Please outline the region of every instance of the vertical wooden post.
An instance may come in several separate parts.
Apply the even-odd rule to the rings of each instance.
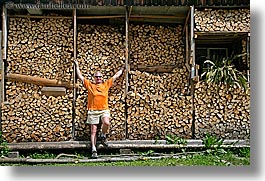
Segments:
[[[190,38],[191,45],[190,43],[191,48],[191,52],[190,53],[192,62],[191,60],[191,62],[192,66],[191,64],[191,78],[193,79],[195,75],[195,46],[194,31],[194,6],[192,6],[191,9],[191,22],[190,20],[191,24],[190,35],[191,40]]]
[[[248,33],[246,45],[247,45],[246,48],[247,56],[246,54],[247,57],[247,61],[246,59],[247,63],[247,70],[248,68],[247,73],[247,78],[249,83],[250,81],[250,33]]]
[[[75,87],[77,79],[76,72],[76,68],[74,63],[73,65],[73,93],[72,110],[72,138],[74,141],[75,137],[75,117],[76,113],[75,111],[76,95],[76,87]],[[76,20],[77,22],[76,13],[76,9],[74,9],[73,14],[73,24],[74,32],[73,36],[75,37],[73,37],[74,43],[73,41],[74,45],[74,50],[73,50],[74,55],[74,59],[75,61],[77,57],[76,53],[77,49],[77,29],[76,24],[77,24]]]
[[[192,137],[194,140],[195,136],[195,107],[194,103],[195,95],[194,97],[195,89],[195,84],[194,80],[195,74],[195,47],[194,30],[194,6],[191,6],[191,12],[190,21],[191,25],[190,32],[190,43],[191,49],[190,49],[191,67],[191,88],[192,106],[192,126],[191,124]]]
[[[3,87],[4,89],[4,83],[3,85],[4,79],[4,64],[2,54],[2,31],[0,31],[0,41],[1,45],[0,52],[0,103],[1,105],[4,101],[4,91]]]
[[[2,11],[2,37],[1,35],[2,40],[1,45],[2,53],[1,60],[0,62],[2,67],[1,74],[1,80],[2,78],[1,85],[1,93],[2,91],[1,99],[1,103],[5,101],[6,97],[5,99],[5,70],[6,72],[5,66],[7,65],[5,65],[7,57],[7,9],[5,5],[3,5],[2,8],[3,8]]]
[[[5,70],[6,72],[5,66],[5,62],[7,58],[7,9],[5,5],[3,5],[2,8],[2,28],[3,32],[0,33],[0,41],[1,45],[0,50],[0,77],[1,75],[0,84],[0,129],[2,132],[2,105],[5,100]]]
[[[189,40],[189,34],[188,25],[186,25],[185,28],[185,39],[186,53],[186,60],[185,64],[187,69],[189,73],[188,77],[189,76],[190,76],[191,73],[190,68],[191,70],[190,66],[189,61],[190,63],[190,53],[189,49],[190,51]],[[189,83],[190,85],[190,82]]]
[[[127,138],[128,137],[127,132],[127,103],[126,103],[128,91],[129,79],[128,81],[129,63],[129,11],[128,6],[126,6],[125,11],[126,11],[125,14],[126,14],[125,17],[125,138]]]
[[[190,23],[190,17],[191,7],[190,7],[186,18],[184,27],[183,28],[182,36],[184,36],[185,33],[185,39],[186,55],[186,60],[185,64],[187,69],[190,70],[189,59],[190,55],[189,54],[189,29],[188,30],[189,26],[188,23]],[[189,74],[190,76],[190,71]]]
[[[4,77],[4,65],[2,57],[2,31],[0,31],[0,42],[1,46],[0,51],[0,78],[1,76],[0,81],[0,131],[2,131],[2,104],[4,100],[4,95],[3,97],[4,93],[3,87]]]

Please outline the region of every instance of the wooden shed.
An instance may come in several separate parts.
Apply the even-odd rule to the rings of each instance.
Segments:
[[[110,91],[111,126],[109,136],[109,140],[146,140],[165,139],[165,135],[175,135],[180,138],[191,139],[202,139],[208,132],[229,139],[248,139],[250,135],[250,95],[236,88],[219,94],[222,96],[217,99],[215,90],[200,79],[203,61],[214,56],[229,56],[235,53],[249,53],[250,29],[250,0],[212,0],[208,1],[204,0],[189,1],[185,0],[137,0],[133,1],[113,0],[16,0],[3,2],[2,7],[2,32],[1,40],[2,48],[0,65],[1,75],[0,93],[1,97],[1,129],[8,142],[43,142],[77,140],[88,140],[90,129],[85,125],[86,115],[86,92],[81,83],[76,78],[73,63],[74,59],[78,60],[82,73],[91,80],[94,71],[101,69],[106,79],[110,78],[123,64],[127,67],[126,71]],[[248,55],[236,66],[249,77],[250,60]]]

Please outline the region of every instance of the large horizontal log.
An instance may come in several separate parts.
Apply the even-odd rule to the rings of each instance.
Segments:
[[[148,72],[154,72],[165,73],[169,73],[173,71],[173,69],[177,67],[178,66],[170,65],[152,65],[154,66],[148,65],[131,65],[130,69],[132,70],[136,70]]]
[[[167,144],[166,140],[132,140],[112,141],[108,141],[109,145],[107,148],[105,147],[101,144],[98,145],[98,149],[117,149],[134,148],[138,148],[138,149],[142,148],[165,149],[169,148],[170,149],[183,147],[194,148],[199,148],[204,147],[203,141],[198,139],[197,140],[187,139],[187,144]],[[32,142],[12,143],[8,144],[8,147],[11,151],[16,150],[16,151],[23,150],[42,150],[65,149],[90,149],[91,145],[90,141],[64,141],[60,142]],[[222,146],[223,147],[249,147],[249,141],[247,140],[224,140]]]
[[[71,83],[58,80],[53,79],[49,79],[37,77],[26,75],[16,74],[8,73],[6,76],[6,78],[10,81],[14,81],[28,83],[43,86],[51,86],[64,87],[69,88],[67,89],[73,88],[73,84],[71,84]]]

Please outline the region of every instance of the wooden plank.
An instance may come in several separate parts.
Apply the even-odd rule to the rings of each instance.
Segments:
[[[186,25],[184,29],[185,29],[186,33],[185,32],[185,37],[186,51],[186,59],[185,64],[187,68],[187,69],[189,72],[190,74],[190,70],[189,57],[190,57],[189,52],[189,34],[188,25]]]
[[[125,16],[126,14],[125,21],[125,37],[126,35],[125,40],[125,98],[127,98],[129,86],[129,10],[128,8],[130,7],[126,7],[125,10]],[[125,114],[125,122],[124,127],[125,135],[129,135],[127,133],[127,114]]]
[[[189,16],[190,18],[191,7],[190,7],[186,18],[185,23],[183,27],[185,27],[183,29],[182,36],[184,36],[185,30],[187,28],[185,28],[188,24],[188,20],[190,19]]]
[[[4,102],[5,100],[5,83],[6,85],[5,76],[5,62],[7,59],[7,47],[8,29],[8,19],[6,5],[3,5],[2,8],[2,26],[1,41],[1,46],[0,50],[1,54],[0,57],[1,55],[0,67],[1,65],[1,81],[0,85],[1,97],[0,103]]]
[[[0,77],[1,75],[0,80],[0,105],[4,100],[4,83],[3,85],[4,79],[4,66],[2,54],[2,48],[0,48]],[[0,31],[0,42],[2,46],[2,31]]]
[[[166,73],[169,73],[173,71],[173,69],[177,67],[178,66],[170,65],[156,65],[152,66],[148,65],[131,65],[131,70],[136,70],[148,72]]]
[[[122,15],[113,15],[105,16],[101,15],[103,16],[78,16],[77,19],[103,19],[118,18],[123,18],[126,16]]]
[[[44,16],[30,15],[9,15],[9,17],[16,18],[26,18],[41,19],[70,19],[72,18],[71,16],[67,17],[69,16]]]
[[[6,77],[8,81],[21,82],[33,84],[43,86],[56,86],[60,87],[73,88],[73,84],[71,84],[71,83],[58,80],[53,79],[49,79],[37,77],[26,75],[19,74],[15,74],[7,73]]]
[[[126,24],[125,34],[126,38],[125,36],[125,95],[129,94],[128,93],[128,84],[129,86],[128,80],[129,82],[128,77],[128,73],[129,69],[128,71],[129,57],[129,23],[128,12],[129,14],[128,9],[128,7],[126,7],[126,19],[124,20],[126,20],[125,24],[126,22],[125,26]]]
[[[190,46],[191,50],[190,48],[191,66],[191,77],[192,79],[195,75],[195,47],[194,32],[194,6],[192,6],[191,9],[191,22],[190,27],[191,25],[190,32],[190,42],[191,42]]]
[[[41,94],[44,95],[49,96],[53,96],[57,97],[58,96],[62,96],[66,95],[66,88],[64,87],[43,87],[41,90]]]
[[[74,84],[73,92],[72,109],[72,140],[76,139],[75,138],[75,117],[76,113],[75,111],[76,97],[77,91],[75,87],[77,81],[76,70],[75,64],[73,64],[73,86]],[[77,17],[76,13],[77,15],[77,11],[78,10],[74,9],[73,14],[74,30],[73,29],[74,33],[74,51],[73,49],[74,56],[74,60],[78,59],[77,58]]]
[[[98,145],[99,150],[100,149],[119,149],[142,148],[174,148],[185,147],[189,148],[204,147],[202,140],[195,139],[188,139],[186,145],[174,144],[166,144],[166,140],[127,140],[113,141],[109,141],[109,147],[105,148],[102,144]],[[10,151],[17,150],[15,151],[24,150],[49,150],[56,149],[54,150],[61,149],[88,149],[92,146],[91,145],[90,141],[63,141],[59,142],[30,142],[12,143],[8,144],[8,149],[9,147]],[[249,141],[247,140],[224,140],[222,147],[249,147]]]

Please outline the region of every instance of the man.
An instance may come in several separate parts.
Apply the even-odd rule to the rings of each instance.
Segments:
[[[92,158],[97,158],[97,152],[96,145],[97,135],[96,137],[97,126],[100,120],[102,122],[101,133],[100,137],[103,145],[107,146],[106,134],[108,133],[110,125],[110,111],[108,105],[108,93],[109,89],[113,84],[113,83],[117,78],[121,76],[124,69],[124,67],[119,70],[113,77],[104,82],[103,83],[102,73],[98,71],[94,75],[94,82],[89,81],[88,79],[84,78],[79,68],[78,62],[76,60],[74,61],[78,78],[81,80],[85,88],[87,89],[88,93],[88,101],[87,105],[88,113],[87,121],[86,123],[91,125],[91,138]]]

